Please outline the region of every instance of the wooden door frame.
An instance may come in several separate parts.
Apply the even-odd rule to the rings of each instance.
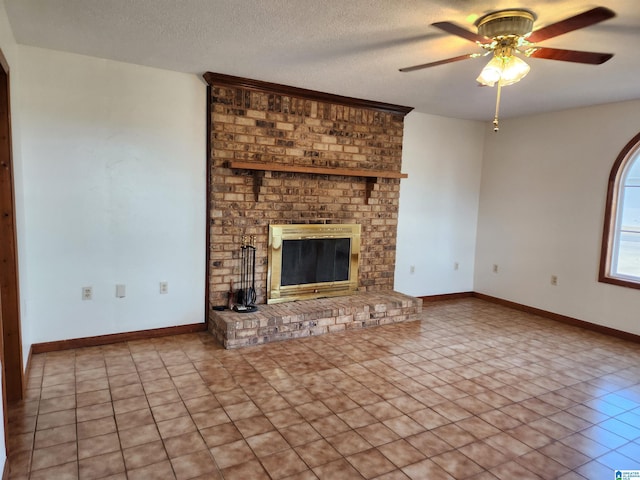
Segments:
[[[10,89],[10,72],[9,65],[4,55],[0,49],[0,242],[0,287],[1,297],[2,347],[0,351],[2,358],[3,402],[12,403],[23,398],[24,389],[21,331],[17,246],[15,211],[15,200],[11,132]]]

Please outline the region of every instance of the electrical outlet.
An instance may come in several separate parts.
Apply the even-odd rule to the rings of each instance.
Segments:
[[[498,273],[499,269],[498,265],[497,264],[493,264],[493,268],[492,269],[493,273]]]
[[[119,298],[124,298],[126,295],[126,286],[123,284],[117,284],[116,287],[116,297]]]
[[[453,268],[455,271],[459,270],[459,264],[458,262],[454,262],[453,267]]]
[[[90,286],[86,287],[82,287],[82,300],[92,300],[92,287]]]
[[[554,275],[552,275],[550,279],[550,282],[552,286],[557,286],[558,284],[558,276]]]
[[[162,294],[168,294],[168,283],[167,281],[163,281],[159,283],[159,293]]]
[[[412,265],[410,267],[410,274],[414,274],[415,272],[415,267],[416,266]]]

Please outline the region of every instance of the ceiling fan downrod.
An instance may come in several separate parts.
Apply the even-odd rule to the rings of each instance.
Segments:
[[[501,94],[501,90],[502,86],[501,82],[498,82],[497,90],[496,105],[494,118],[493,123],[493,130],[496,134],[499,130],[499,122],[498,118],[499,114],[499,109]]]

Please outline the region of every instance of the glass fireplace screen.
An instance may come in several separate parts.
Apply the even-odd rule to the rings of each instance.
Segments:
[[[314,225],[294,225],[269,225],[267,296],[267,303],[274,303],[351,294],[358,290],[358,270],[360,247],[360,224]]]

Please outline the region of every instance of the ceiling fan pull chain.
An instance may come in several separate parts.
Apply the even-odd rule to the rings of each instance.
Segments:
[[[498,81],[496,104],[495,114],[493,122],[493,126],[494,126],[493,130],[497,133],[499,130],[499,123],[498,119],[499,113],[499,109],[501,93],[501,89],[502,85],[501,81]]]

